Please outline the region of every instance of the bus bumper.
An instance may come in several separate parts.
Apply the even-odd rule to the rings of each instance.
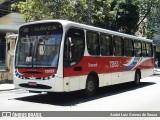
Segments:
[[[48,80],[35,79],[37,80],[31,79],[23,79],[19,78],[16,76],[13,77],[15,88],[19,88],[30,91],[48,92],[64,92],[63,79],[63,78],[56,76],[54,78],[46,79]]]

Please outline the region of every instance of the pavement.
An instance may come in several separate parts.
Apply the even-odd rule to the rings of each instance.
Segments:
[[[15,89],[15,87],[13,83],[2,83],[4,84],[0,84],[0,91],[4,91],[11,90]]]
[[[160,75],[160,68],[154,68],[154,73],[152,74],[156,75]]]
[[[14,84],[12,83],[0,83],[0,91],[14,90],[15,88]],[[155,68],[154,71],[154,75],[160,75],[160,68]]]

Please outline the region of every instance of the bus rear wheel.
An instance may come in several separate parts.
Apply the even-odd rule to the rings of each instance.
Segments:
[[[139,71],[136,71],[135,75],[134,84],[136,86],[138,86],[140,83],[141,76]]]
[[[84,93],[84,96],[89,97],[94,95],[96,91],[97,87],[97,86],[94,76],[90,75],[90,77],[89,75],[86,82],[86,86],[83,93]]]

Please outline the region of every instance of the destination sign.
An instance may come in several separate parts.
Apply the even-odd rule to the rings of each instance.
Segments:
[[[33,24],[22,26],[19,31],[21,36],[23,36],[30,35],[28,36],[34,35],[39,35],[46,34],[50,35],[49,34],[57,33],[61,33],[63,32],[62,25],[60,23],[56,23],[50,22],[52,23],[43,23]]]
[[[56,30],[58,28],[55,26],[38,26],[37,28],[36,26],[34,30],[37,31],[45,31],[48,30],[46,31]]]

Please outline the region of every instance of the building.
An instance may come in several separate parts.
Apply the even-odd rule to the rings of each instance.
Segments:
[[[0,0],[0,81],[3,80],[8,80],[12,79],[12,70],[11,72],[13,61],[13,54],[15,42],[15,35],[18,31],[19,26],[25,22],[22,15],[18,13],[15,11],[11,11],[11,7],[10,7],[12,3],[19,1],[20,0]],[[9,37],[7,37],[11,35],[13,36]]]
[[[154,34],[153,42],[155,46],[155,60],[158,61],[158,66],[160,69],[160,18],[159,20],[160,16],[160,12],[159,14],[160,8],[160,4],[157,4],[151,9],[152,13],[148,18],[149,22],[149,28],[151,28],[155,31],[157,32]]]

